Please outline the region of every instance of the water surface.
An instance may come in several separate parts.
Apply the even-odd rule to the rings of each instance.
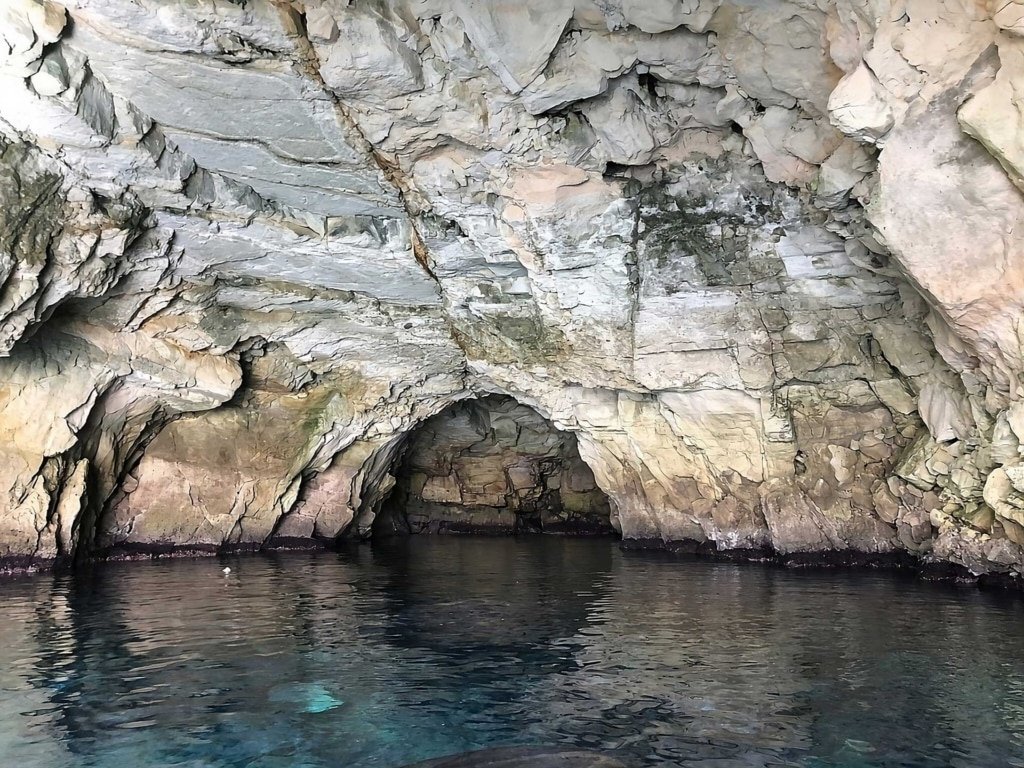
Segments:
[[[337,768],[388,767],[475,748],[521,744],[565,745],[607,751],[632,766],[974,768],[1024,766],[1024,604],[1016,597],[924,583],[883,573],[801,572],[621,552],[610,540],[420,538],[346,552],[108,564],[76,577],[45,575],[0,583],[0,765],[21,768]]]

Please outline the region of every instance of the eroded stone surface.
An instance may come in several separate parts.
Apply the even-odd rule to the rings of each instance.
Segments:
[[[491,392],[511,396],[571,433],[626,538],[800,554],[834,550],[911,554],[984,572],[1016,573],[1024,563],[1024,500],[1021,311],[1024,298],[1019,97],[1023,77],[1020,4],[919,0],[460,3],[172,2],[10,0],[0,12],[0,554],[19,563],[119,549],[248,547],[366,535],[392,490],[410,434],[453,403]],[[440,475],[430,493],[455,493]]]

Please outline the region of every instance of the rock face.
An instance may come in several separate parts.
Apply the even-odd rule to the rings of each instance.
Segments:
[[[573,433],[558,432],[536,412],[505,396],[489,396],[456,404],[426,421],[410,440],[396,475],[397,483],[388,505],[375,519],[374,533],[409,531],[509,533],[542,532],[585,534],[611,534],[614,530],[607,497],[597,488],[591,469],[581,460]]]
[[[480,479],[415,458],[445,408],[492,409],[491,394],[514,399],[574,439],[624,538],[793,553],[902,553],[986,572],[1017,574],[1024,565],[1024,335],[1024,167],[1018,93],[1024,86],[1023,3],[943,0],[653,0],[649,2],[321,2],[122,0],[8,0],[0,15],[0,558],[21,564],[138,548],[208,550],[367,536],[395,488],[433,505],[480,496],[533,506],[566,473],[533,472],[534,486],[492,463]],[[564,453],[545,438],[528,450],[534,469]],[[523,453],[497,429],[486,431],[495,457]]]

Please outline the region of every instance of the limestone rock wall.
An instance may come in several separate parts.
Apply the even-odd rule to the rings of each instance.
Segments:
[[[131,548],[215,548],[369,535],[413,430],[454,402],[489,393],[511,396],[573,435],[627,538],[799,553],[843,549],[912,554],[981,571],[1016,573],[1024,563],[1024,502],[1021,303],[1024,296],[1023,158],[1019,109],[1023,5],[1015,0],[831,0],[591,2],[281,1],[9,0],[0,14],[0,557],[23,563]]]

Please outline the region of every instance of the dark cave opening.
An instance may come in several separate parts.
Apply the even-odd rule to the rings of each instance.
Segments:
[[[580,455],[574,433],[561,431],[533,409],[503,395],[490,395],[452,404],[411,432],[395,471],[396,487],[374,521],[373,536],[378,537],[418,533],[468,533],[501,534],[551,533],[577,535],[614,535],[609,498],[598,488],[592,471]]]

